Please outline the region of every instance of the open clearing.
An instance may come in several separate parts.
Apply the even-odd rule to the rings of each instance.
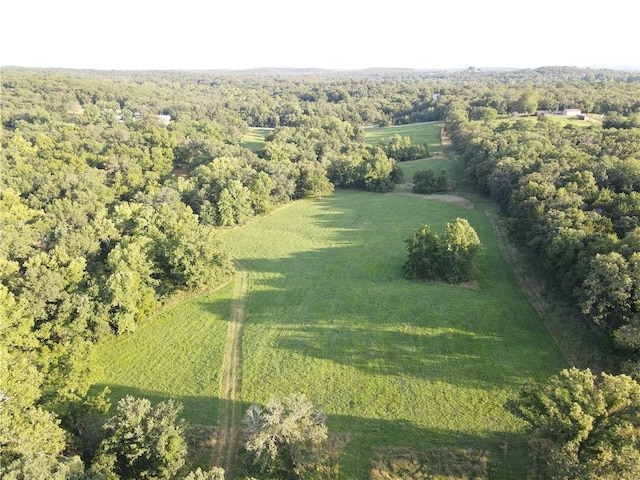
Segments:
[[[264,144],[266,136],[274,130],[271,128],[256,128],[251,128],[249,132],[244,136],[241,145],[242,147],[247,148],[255,152],[260,150]]]
[[[493,452],[493,478],[513,478],[514,469],[523,473],[526,454],[523,448],[521,424],[504,410],[503,404],[523,382],[543,379],[567,365],[502,258],[490,223],[481,209],[469,210],[457,205],[398,194],[381,195],[359,192],[341,191],[331,198],[297,203],[275,215],[224,235],[227,241],[252,276],[244,338],[243,400],[264,403],[272,396],[302,391],[327,408],[330,430],[352,435],[341,458],[341,478],[367,478],[368,461],[381,446],[407,446],[417,448],[455,446],[481,448]],[[404,240],[420,222],[429,222],[437,231],[457,216],[468,218],[478,233],[486,249],[476,289],[406,281],[400,270],[405,258]]]
[[[440,132],[443,126],[443,122],[425,122],[406,125],[400,125],[384,127],[365,127],[365,142],[369,145],[376,145],[382,142],[388,142],[394,134],[406,137],[410,137],[413,144],[427,143],[430,154],[436,156],[442,151],[440,139]],[[254,127],[244,137],[241,146],[256,152],[262,148],[266,136],[274,130],[271,128],[260,128]]]
[[[404,125],[398,125],[383,127],[365,127],[366,143],[370,145],[376,145],[381,142],[385,143],[389,141],[393,135],[399,135],[403,137],[410,137],[413,144],[420,144],[425,143],[427,144],[431,155],[436,155],[442,151],[441,147],[440,132],[443,126],[443,122],[427,122]]]
[[[251,403],[266,403],[270,398],[302,391],[326,409],[330,431],[349,439],[340,456],[339,479],[369,479],[370,462],[384,449],[471,448],[489,452],[489,472],[492,479],[525,478],[527,454],[522,423],[505,411],[504,402],[514,396],[522,383],[545,379],[568,365],[502,256],[496,234],[485,211],[492,208],[489,202],[473,195],[460,202],[408,194],[402,189],[389,195],[343,190],[328,198],[296,202],[246,226],[225,231],[222,236],[243,269],[237,281],[204,298],[186,301],[169,309],[131,335],[100,345],[96,361],[103,372],[95,377],[95,386],[110,386],[116,399],[126,394],[145,396],[155,401],[173,397],[185,404],[184,416],[191,422],[219,427],[213,462],[228,466],[234,455],[232,436],[239,417]],[[403,277],[402,266],[406,258],[404,240],[422,223],[429,223],[437,232],[457,217],[467,218],[485,246],[478,277],[472,288],[410,281]],[[402,167],[420,168],[434,161],[455,172],[460,167],[446,158],[405,163]],[[238,325],[237,306],[244,306],[245,323]]]

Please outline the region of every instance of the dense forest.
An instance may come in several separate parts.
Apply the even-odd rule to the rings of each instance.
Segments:
[[[155,407],[132,400],[120,403],[114,417],[105,393],[93,397],[87,393],[88,359],[95,344],[115,335],[131,334],[167,301],[179,295],[201,294],[227,281],[234,268],[218,233],[218,229],[242,224],[296,199],[327,196],[336,188],[358,188],[382,193],[393,190],[402,177],[402,161],[429,155],[424,147],[401,139],[373,146],[364,143],[364,127],[441,120],[476,187],[495,201],[509,219],[514,237],[542,261],[550,286],[555,284],[583,327],[601,333],[603,346],[616,360],[616,372],[640,378],[640,74],[613,71],[552,67],[521,71],[418,72],[401,70],[375,70],[359,72],[277,71],[230,73],[204,72],[117,72],[2,69],[2,139],[0,191],[0,295],[1,459],[6,473],[42,469],[64,478],[175,478],[180,462],[141,467],[121,464],[117,446],[126,417],[135,413],[174,419],[177,432],[179,408],[170,403]],[[562,126],[535,111],[558,111],[574,107],[604,120],[589,127]],[[173,435],[168,429],[147,434],[164,440],[164,457],[180,457],[184,445],[166,440]],[[263,146],[255,151],[242,146],[244,135],[257,128],[270,129]]]
[[[602,127],[576,128],[570,124],[563,127],[546,116],[539,116],[533,121],[522,119],[512,122],[487,123],[467,120],[467,111],[455,106],[447,114],[447,124],[454,146],[464,159],[468,170],[481,191],[491,196],[508,217],[512,233],[529,248],[544,265],[546,276],[576,307],[586,322],[606,334],[619,357],[622,371],[640,377],[640,278],[639,274],[640,198],[640,119],[637,102],[629,107],[630,116],[622,116],[616,112],[608,112]]]

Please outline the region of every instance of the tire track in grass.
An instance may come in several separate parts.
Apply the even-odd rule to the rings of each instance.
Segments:
[[[215,459],[216,463],[225,469],[227,478],[233,478],[233,470],[237,459],[239,436],[239,426],[242,373],[242,340],[243,326],[246,314],[246,302],[249,283],[249,273],[236,261],[236,269],[232,311],[227,333],[225,354],[220,375],[218,425]]]

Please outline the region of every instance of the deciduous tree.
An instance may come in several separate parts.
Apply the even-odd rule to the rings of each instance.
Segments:
[[[246,449],[254,454],[254,459],[262,471],[277,475],[277,478],[304,478],[306,474],[319,468],[322,463],[328,433],[325,413],[303,394],[295,394],[283,400],[273,399],[264,407],[252,405],[247,412],[245,419],[249,435],[245,445]]]
[[[148,399],[127,396],[119,401],[115,415],[105,423],[106,438],[102,441],[99,454],[93,466],[93,471],[104,472],[114,472],[122,479],[172,479],[184,464],[187,451],[183,422],[178,417],[182,409],[181,405],[171,400],[159,403],[155,408]]]
[[[405,265],[405,275],[410,278],[421,278],[440,279],[452,283],[457,283],[470,280],[476,267],[477,256],[481,252],[482,246],[477,234],[466,219],[457,218],[455,222],[447,224],[441,236],[433,233],[428,225],[424,225],[415,231],[407,241],[408,259]]]
[[[541,469],[545,478],[572,479],[624,479],[629,480],[640,478],[640,385],[627,375],[611,375],[603,373],[596,377],[591,371],[570,368],[551,378],[546,384],[524,386],[518,398],[507,405],[511,411],[528,423],[533,433],[542,439],[544,464]]]

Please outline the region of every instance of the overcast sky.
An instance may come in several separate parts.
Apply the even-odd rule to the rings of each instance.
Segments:
[[[153,0],[7,0],[0,8],[0,65],[105,69],[243,69],[261,67],[307,67],[341,69],[380,67],[434,68],[499,67],[532,68],[551,65],[640,69],[640,46],[639,8],[632,0],[608,0],[600,3],[581,0],[381,0]]]

